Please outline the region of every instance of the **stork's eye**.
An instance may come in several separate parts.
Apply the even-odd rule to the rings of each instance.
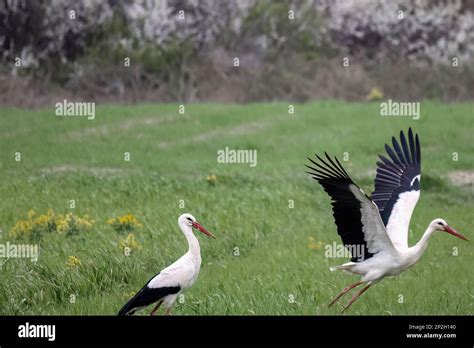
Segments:
[[[193,222],[191,218],[187,217],[186,218],[189,222]]]
[[[442,222],[438,222],[438,225],[443,226],[443,223]]]

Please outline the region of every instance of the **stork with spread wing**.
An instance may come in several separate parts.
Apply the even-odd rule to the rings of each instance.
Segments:
[[[465,240],[468,240],[447,224],[445,220],[438,218],[431,222],[419,242],[412,247],[408,247],[408,233],[411,216],[420,196],[421,164],[420,144],[418,134],[414,136],[411,127],[408,132],[408,143],[404,133],[400,131],[400,143],[392,136],[392,148],[386,144],[385,149],[389,157],[379,156],[375,181],[375,189],[371,197],[367,196],[353,181],[335,157],[333,161],[325,152],[325,160],[317,155],[315,160],[309,159],[312,165],[308,165],[310,175],[319,182],[332,199],[333,213],[338,232],[345,246],[351,251],[358,250],[360,255],[352,255],[351,262],[331,268],[332,271],[340,269],[351,274],[361,275],[360,281],[346,287],[340,293],[330,304],[330,306],[350,290],[364,283],[364,288],[356,292],[343,311],[350,307],[357,298],[374,284],[380,281],[387,276],[395,276],[412,266],[418,261],[425,250],[432,234],[437,231],[443,231]]]

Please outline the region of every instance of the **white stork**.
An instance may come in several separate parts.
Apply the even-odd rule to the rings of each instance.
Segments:
[[[214,239],[215,237],[212,233],[208,231],[200,224],[196,220],[191,214],[182,214],[178,220],[178,224],[187,240],[189,248],[188,252],[172,264],[164,269],[148,281],[143,288],[122,307],[118,314],[119,316],[132,315],[137,311],[144,308],[153,303],[157,303],[149,315],[154,315],[162,303],[166,309],[164,314],[169,315],[172,307],[178,296],[183,290],[193,285],[198,276],[201,264],[200,246],[198,240],[195,236],[192,229],[195,228]]]
[[[361,280],[347,287],[329,304],[329,307],[348,291],[364,283],[366,286],[357,292],[343,309],[343,313],[363,293],[373,285],[387,276],[395,276],[412,266],[418,261],[425,250],[432,234],[437,231],[444,231],[464,240],[468,240],[452,228],[442,219],[438,218],[431,222],[419,242],[412,247],[408,247],[408,233],[411,216],[420,196],[421,162],[420,145],[418,135],[414,137],[410,127],[407,142],[404,133],[400,132],[400,146],[396,139],[392,137],[393,150],[386,143],[385,148],[390,158],[380,155],[377,164],[377,171],[375,181],[375,189],[370,198],[354,183],[336,158],[332,159],[325,153],[326,161],[317,155],[317,161],[310,160],[313,166],[306,166],[312,171],[306,172],[322,185],[332,199],[333,213],[338,232],[344,245],[351,251],[361,250],[361,255],[352,255],[351,261],[335,267],[330,267],[331,271],[340,269],[350,274],[361,275]]]

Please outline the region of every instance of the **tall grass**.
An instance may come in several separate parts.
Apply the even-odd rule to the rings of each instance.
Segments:
[[[367,193],[373,188],[376,157],[390,137],[411,126],[420,134],[422,145],[422,195],[412,219],[409,243],[416,243],[432,218],[441,217],[468,237],[472,234],[474,201],[472,186],[456,186],[446,178],[454,171],[472,172],[474,157],[472,141],[472,104],[447,105],[433,102],[422,102],[420,120],[379,117],[377,104],[353,104],[338,102],[321,102],[295,106],[296,115],[288,115],[287,103],[253,104],[244,106],[203,104],[187,105],[185,115],[179,115],[177,105],[99,106],[94,122],[79,118],[57,118],[50,109],[32,111],[10,108],[1,109],[1,121],[0,244],[22,242],[10,237],[9,232],[18,220],[25,219],[30,209],[43,214],[50,208],[59,214],[89,215],[95,222],[92,229],[70,236],[56,232],[45,233],[39,243],[41,252],[37,264],[27,259],[1,259],[0,314],[115,314],[125,301],[151,277],[186,251],[186,242],[177,225],[177,217],[184,212],[191,213],[218,238],[213,240],[200,235],[203,262],[198,281],[176,304],[174,314],[244,314],[321,314],[339,314],[338,308],[327,308],[327,303],[346,285],[355,281],[355,277],[329,272],[328,266],[343,263],[345,259],[325,258],[324,245],[339,242],[333,221],[329,197],[304,173],[306,156],[327,151],[341,158],[343,152],[349,152],[349,161],[342,164]],[[368,291],[351,309],[350,314],[473,314],[472,244],[441,233],[432,238],[426,253],[418,264],[398,277],[385,280]],[[126,257],[120,243],[128,234],[115,231],[107,220],[132,213],[143,226],[131,231],[142,247]],[[216,151],[225,147],[258,149],[258,166],[252,169],[248,164],[217,164]],[[310,236],[323,245],[320,249],[308,246]],[[77,267],[68,267],[70,255],[81,261]],[[124,161],[124,152],[131,152],[131,162]],[[207,181],[208,174],[217,176],[214,184]],[[15,152],[21,152],[21,162],[14,161]],[[459,161],[452,161],[453,152],[459,153]],[[70,209],[70,199],[75,199],[76,208]]]

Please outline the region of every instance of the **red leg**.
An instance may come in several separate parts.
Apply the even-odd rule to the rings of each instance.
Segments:
[[[156,314],[156,312],[160,306],[163,302],[162,300],[158,302],[158,303],[151,312],[150,315],[151,316],[157,315]]]
[[[360,281],[344,288],[341,292],[328,306],[329,307],[333,305],[337,300],[350,290],[359,285],[363,283],[364,282]]]
[[[346,305],[342,311],[342,313],[350,307],[359,297],[361,295],[367,290],[369,289],[369,288],[372,284],[370,283],[361,290],[356,293],[352,298],[350,302]]]

